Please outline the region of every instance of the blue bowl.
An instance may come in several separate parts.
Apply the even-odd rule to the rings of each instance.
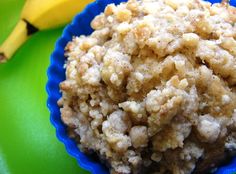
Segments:
[[[65,146],[68,153],[77,160],[80,166],[84,169],[91,172],[93,174],[109,174],[109,170],[99,161],[94,159],[90,156],[83,153],[79,150],[74,140],[68,137],[66,127],[61,120],[60,111],[57,102],[61,95],[59,88],[59,83],[65,80],[65,70],[63,67],[65,60],[64,53],[64,49],[68,42],[72,40],[72,36],[87,35],[93,31],[90,25],[91,20],[97,15],[104,11],[107,4],[113,3],[118,4],[127,0],[98,0],[90,4],[79,14],[75,17],[71,24],[67,25],[67,26],[64,30],[62,35],[56,43],[55,49],[51,56],[50,61],[50,65],[47,71],[48,80],[46,88],[48,95],[47,105],[49,109],[50,113],[50,120],[53,125],[56,129],[56,133],[57,137]],[[236,173],[236,156],[229,165],[219,168],[216,172],[216,174],[229,174]],[[210,0],[211,3],[220,2],[220,0]],[[231,4],[235,6],[236,4],[236,0],[232,0]]]

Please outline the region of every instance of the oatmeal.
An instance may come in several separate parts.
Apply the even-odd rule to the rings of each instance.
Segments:
[[[225,151],[232,152],[236,151],[236,23],[236,9],[229,5],[225,1],[220,4],[213,4],[199,0],[130,0],[117,6],[113,4],[107,6],[103,13],[95,17],[91,24],[94,31],[91,35],[75,37],[66,47],[66,80],[59,85],[62,92],[62,97],[58,103],[61,107],[61,116],[63,121],[70,129],[77,141],[80,149],[84,152],[96,152],[102,161],[106,161],[112,174],[149,173],[159,174],[169,172],[175,174],[191,174],[194,170],[199,171],[206,167],[216,167],[220,158],[225,155]]]

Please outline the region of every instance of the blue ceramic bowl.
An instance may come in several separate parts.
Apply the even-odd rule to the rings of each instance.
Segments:
[[[62,35],[56,43],[55,49],[51,56],[50,61],[50,65],[47,72],[48,80],[46,88],[48,95],[47,105],[50,111],[50,118],[51,122],[56,129],[56,133],[57,137],[65,146],[68,153],[75,158],[76,158],[80,166],[86,170],[90,171],[93,174],[109,174],[109,170],[102,164],[97,160],[81,152],[78,148],[75,142],[67,136],[66,126],[62,123],[60,115],[60,111],[56,101],[62,96],[59,89],[59,83],[65,80],[65,70],[63,67],[65,60],[64,53],[64,49],[67,43],[72,40],[72,36],[87,35],[93,31],[90,25],[91,20],[97,15],[101,13],[105,8],[107,4],[113,3],[118,4],[125,0],[98,0],[90,4],[79,14],[75,17],[71,24],[67,25],[67,26],[64,30]],[[229,165],[220,168],[215,174],[230,174],[236,172],[236,157]],[[236,5],[236,0],[231,1],[231,5]],[[221,1],[219,0],[210,0],[213,3]]]

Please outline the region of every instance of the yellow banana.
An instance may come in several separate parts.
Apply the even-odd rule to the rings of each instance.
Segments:
[[[9,36],[3,43],[0,47],[0,63],[5,62],[12,57],[15,52],[30,36],[40,30],[50,29],[56,27],[61,26],[71,21],[71,20],[77,13],[83,9],[85,5],[93,0],[26,0],[26,2],[21,13],[20,19],[12,32]]]

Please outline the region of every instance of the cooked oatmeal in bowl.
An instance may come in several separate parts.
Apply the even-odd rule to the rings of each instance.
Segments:
[[[111,4],[106,7],[103,13],[95,17],[91,24],[94,31],[90,36],[75,36],[72,41],[68,43],[65,49],[67,60],[65,64],[66,72],[66,80],[59,84],[62,92],[62,98],[57,102],[61,108],[61,119],[68,126],[70,136],[77,140],[80,150],[86,153],[94,152],[109,166],[111,174],[130,174],[151,173],[155,174],[168,173],[179,174],[202,173],[211,168],[215,168],[227,157],[234,155],[236,148],[236,26],[236,9],[225,2],[214,4],[200,0],[129,0],[128,2],[117,5]]]

